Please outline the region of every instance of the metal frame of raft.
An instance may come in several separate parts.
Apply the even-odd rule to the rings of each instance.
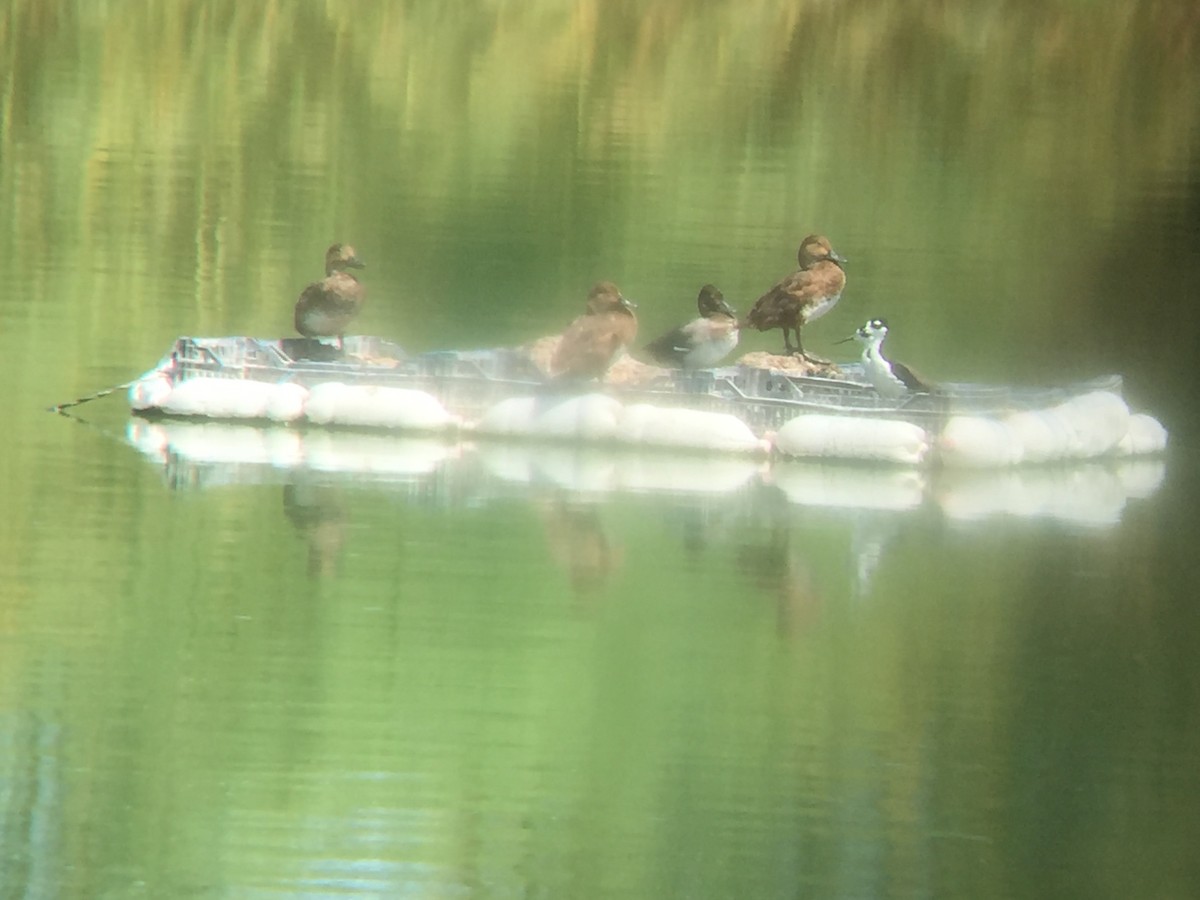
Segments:
[[[652,445],[704,451],[778,451],[786,455],[914,464],[936,461],[946,465],[991,466],[1161,452],[1167,432],[1150,416],[1131,414],[1121,396],[1122,378],[1113,374],[1056,388],[944,383],[932,394],[909,395],[898,402],[881,398],[854,363],[840,367],[850,378],[794,375],[784,371],[740,365],[693,371],[643,369],[636,384],[563,382],[547,379],[523,349],[430,352],[409,356],[395,343],[376,337],[346,337],[344,352],[310,339],[262,339],[247,337],[180,337],[158,366],[132,384],[131,404],[138,413],[422,431],[464,428],[482,435]]]
[[[263,339],[247,337],[180,337],[155,371],[168,373],[174,383],[201,376],[273,382],[293,382],[308,388],[328,381],[419,389],[432,393],[451,410],[471,418],[501,399],[546,388],[548,380],[519,349],[427,352],[410,356],[397,344],[379,337],[346,337],[344,357],[329,345],[307,339]],[[903,419],[933,430],[955,414],[990,416],[1043,408],[1092,391],[1122,392],[1122,376],[1111,374],[1063,386],[1027,387],[965,383],[940,383],[935,394],[909,396],[898,403],[881,397],[867,381],[790,374],[780,370],[737,365],[692,371],[664,370],[664,375],[632,386],[606,384],[597,388],[634,402],[673,402],[678,405],[735,414],[758,433],[776,428],[793,415],[805,412]],[[863,372],[858,362],[839,366],[850,376]]]

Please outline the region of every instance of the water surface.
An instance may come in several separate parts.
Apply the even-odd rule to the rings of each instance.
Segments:
[[[1193,5],[810,3],[234,4],[15,0],[0,15],[0,347],[10,379],[0,490],[0,894],[29,897],[298,896],[1194,896],[1200,886],[1197,760],[1200,749],[1193,368],[1200,267],[1195,156],[1200,79]],[[636,300],[647,339],[689,316],[699,284],[714,281],[741,310],[790,269],[800,236],[820,229],[851,259],[843,302],[805,335],[819,353],[871,315],[890,319],[889,349],[939,379],[1051,383],[1119,371],[1132,404],[1162,417],[1174,439],[1167,459],[1147,464],[975,477],[402,441],[255,431],[156,433],[111,397],[53,417],[43,407],[124,381],[152,365],[179,334],[288,334],[292,302],[333,240],[351,240],[369,265],[362,328],[419,350],[516,344],[562,327],[596,278],[611,278]],[[778,333],[745,336],[744,349],[775,349]]]

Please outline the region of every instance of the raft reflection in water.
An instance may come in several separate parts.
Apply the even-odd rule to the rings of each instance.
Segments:
[[[1038,522],[1099,533],[1118,524],[1127,503],[1156,493],[1164,477],[1162,460],[1130,457],[1080,465],[985,471],[917,470],[913,468],[832,464],[607,447],[482,440],[472,443],[338,431],[133,419],[126,440],[162,469],[168,485],[179,490],[234,484],[282,490],[282,511],[306,546],[308,576],[317,581],[344,575],[343,554],[357,534],[367,533],[371,513],[352,500],[395,496],[404,506],[456,510],[469,517],[484,509],[512,524],[534,521],[548,561],[583,613],[628,588],[627,578],[642,545],[627,532],[632,523],[654,523],[655,534],[678,540],[687,558],[715,573],[733,573],[752,596],[772,604],[780,637],[797,637],[816,621],[832,592],[868,597],[884,561],[912,544],[900,536],[948,526],[975,529],[982,521],[1002,519],[1008,529]]]
[[[1166,463],[1156,458],[1115,458],[1097,462],[1001,470],[926,470],[690,454],[661,450],[498,441],[459,442],[453,439],[400,437],[345,431],[310,430],[174,420],[148,421],[134,418],[127,427],[127,442],[161,465],[174,486],[289,481],[296,472],[318,472],[361,480],[423,485],[421,494],[450,506],[474,498],[549,486],[575,496],[620,493],[665,493],[715,501],[755,483],[774,486],[794,505],[848,510],[913,511],[932,504],[949,520],[977,520],[994,515],[1057,520],[1100,527],[1118,522],[1128,500],[1151,496],[1163,481]]]

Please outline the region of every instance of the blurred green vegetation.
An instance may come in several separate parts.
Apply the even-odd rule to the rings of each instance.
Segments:
[[[1189,4],[689,2],[380,3],[109,2],[102,5],[16,0],[0,15],[5,215],[0,240],[4,260],[74,327],[76,348],[99,334],[136,366],[178,332],[283,332],[298,288],[319,273],[322,248],[335,237],[355,241],[371,265],[373,308],[362,324],[422,346],[519,340],[548,330],[573,312],[591,280],[610,275],[644,300],[647,332],[675,323],[700,283],[713,278],[744,305],[787,270],[801,232],[819,227],[852,257],[851,286],[836,320],[842,328],[882,305],[910,312],[913,347],[957,376],[948,340],[988,311],[987,345],[1021,334],[1042,352],[1054,345],[1047,335],[1090,299],[1071,288],[1075,264],[1095,260],[1105,233],[1152,184],[1188,171],[1200,107],[1195,13]],[[7,311],[26,330],[32,314],[15,305]]]

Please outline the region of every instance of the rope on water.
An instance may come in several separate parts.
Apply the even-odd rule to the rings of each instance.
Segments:
[[[127,389],[137,382],[135,380],[116,385],[76,399],[52,406],[47,408],[47,411],[53,413],[61,413],[65,410],[109,395],[118,391]]]

